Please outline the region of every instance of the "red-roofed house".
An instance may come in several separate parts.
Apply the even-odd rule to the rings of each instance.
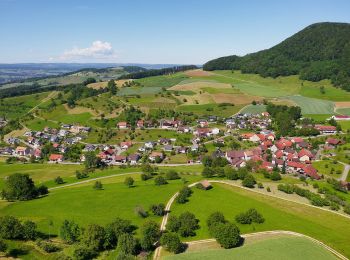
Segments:
[[[127,129],[128,127],[128,123],[124,121],[120,122],[118,122],[117,125],[119,129]]]
[[[52,162],[62,162],[63,160],[63,155],[61,154],[51,154],[49,158],[49,161]]]
[[[315,129],[319,131],[321,132],[319,133],[326,134],[332,134],[336,133],[336,127],[334,126],[317,125],[316,125],[315,124]]]
[[[290,140],[294,143],[300,143],[304,141],[303,138],[299,137],[295,137]]]
[[[275,153],[275,158],[280,159],[282,158],[284,154],[283,151],[279,150]]]
[[[233,150],[231,151],[227,151],[225,155],[226,159],[231,163],[236,159],[244,160],[245,159],[245,155],[244,151]]]
[[[300,161],[305,162],[312,160],[314,157],[314,156],[311,151],[310,151],[306,149],[302,149],[298,154],[298,156],[300,160]]]
[[[316,169],[311,165],[305,165],[303,168],[303,172],[308,176],[313,179],[318,179],[316,180],[320,179],[320,176],[318,174]]]
[[[120,145],[121,149],[127,149],[131,147],[132,146],[132,142],[131,141],[127,141],[125,142],[121,142]]]
[[[342,141],[338,139],[333,138],[329,138],[326,140],[326,144],[333,146],[336,146],[342,143]]]

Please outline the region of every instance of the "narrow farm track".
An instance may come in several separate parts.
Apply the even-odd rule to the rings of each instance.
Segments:
[[[327,209],[315,206],[309,204],[288,199],[284,198],[271,194],[266,194],[259,191],[244,187],[228,181],[214,180],[208,180],[208,182],[213,183],[225,184],[231,186],[232,186],[249,191],[261,194],[262,195],[272,197],[291,202],[296,203],[310,207],[317,208],[317,209],[325,211],[342,216],[346,218],[350,219],[350,216],[348,215]],[[166,226],[170,212],[171,206],[175,200],[178,194],[178,191],[170,198],[167,204],[165,209],[166,213],[163,217],[160,229],[162,231],[166,230]],[[269,232],[288,232],[291,234],[297,234],[305,237],[310,239],[319,244],[337,256],[341,259],[348,259],[333,249],[322,242],[315,239],[311,237],[305,235],[290,231],[266,231]],[[161,247],[157,247],[154,254],[154,260],[160,259]],[[194,187],[198,182],[188,185],[188,187]],[[261,233],[263,232],[258,232]]]
[[[347,179],[347,177],[349,173],[350,169],[350,165],[342,162],[338,162],[343,165],[344,165],[344,169],[342,174],[340,178],[338,179],[341,181],[346,181]]]

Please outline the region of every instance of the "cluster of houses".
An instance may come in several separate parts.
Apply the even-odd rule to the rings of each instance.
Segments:
[[[77,143],[84,138],[84,136],[90,132],[92,128],[83,126],[75,125],[63,124],[60,129],[45,127],[43,131],[28,131],[23,134],[22,138],[14,138],[12,137],[5,140],[8,144],[13,146],[8,146],[0,149],[0,154],[6,156],[29,157],[33,156],[37,159],[41,159],[41,150],[42,146],[46,143],[51,143],[53,147],[58,153],[50,155],[49,160],[52,162],[59,162],[63,161],[64,156],[63,155],[69,148],[72,145]]]

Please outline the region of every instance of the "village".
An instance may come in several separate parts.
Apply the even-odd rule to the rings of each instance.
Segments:
[[[162,137],[156,140],[146,140],[142,142],[137,142],[138,149],[130,149],[137,144],[130,139],[116,144],[90,144],[83,141],[92,128],[78,125],[62,124],[60,129],[45,127],[43,131],[27,131],[21,138],[10,138],[6,140],[8,146],[0,148],[0,155],[22,161],[45,161],[49,163],[77,164],[84,163],[86,153],[93,153],[106,165],[136,165],[144,163],[161,164],[170,164],[169,159],[173,156],[180,154],[187,156],[188,160],[181,164],[201,164],[203,156],[222,157],[226,159],[232,167],[237,169],[245,166],[249,160],[258,164],[260,169],[271,171],[275,169],[289,173],[297,173],[316,180],[322,177],[311,163],[320,159],[321,150],[334,149],[344,141],[330,136],[337,133],[336,127],[329,125],[314,125],[320,136],[329,136],[324,143],[314,148],[305,138],[299,137],[277,137],[271,129],[272,119],[266,111],[260,114],[237,114],[229,118],[221,119],[215,116],[199,119],[192,125],[184,125],[181,120],[169,119],[163,119],[158,122],[145,121],[140,119],[136,123],[137,129],[152,131],[154,129],[161,129],[165,131],[174,131],[179,134],[192,134],[191,146],[176,145],[176,139]],[[246,145],[246,149],[234,149],[225,145],[225,140],[229,137],[233,138]],[[66,156],[73,146],[77,147],[80,143],[77,154],[74,160]],[[116,127],[119,131],[130,129],[130,125],[126,122],[118,122]],[[214,151],[208,151],[205,146],[212,142],[216,147]]]

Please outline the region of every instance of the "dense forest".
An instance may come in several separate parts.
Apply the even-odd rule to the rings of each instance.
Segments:
[[[334,85],[338,86],[350,92],[350,24],[342,23],[318,23],[309,26],[277,45],[269,49],[246,55],[241,57],[233,55],[212,60],[203,65],[204,70],[240,70],[244,73],[257,73],[264,77],[272,77],[285,76],[299,74],[301,79],[313,81],[318,81],[324,79],[330,79]]]
[[[138,79],[153,76],[165,75],[188,70],[195,69],[199,68],[198,67],[194,65],[185,65],[183,66],[177,66],[168,68],[158,69],[153,69],[139,72],[131,73],[126,75],[122,75],[120,78],[121,79]]]

